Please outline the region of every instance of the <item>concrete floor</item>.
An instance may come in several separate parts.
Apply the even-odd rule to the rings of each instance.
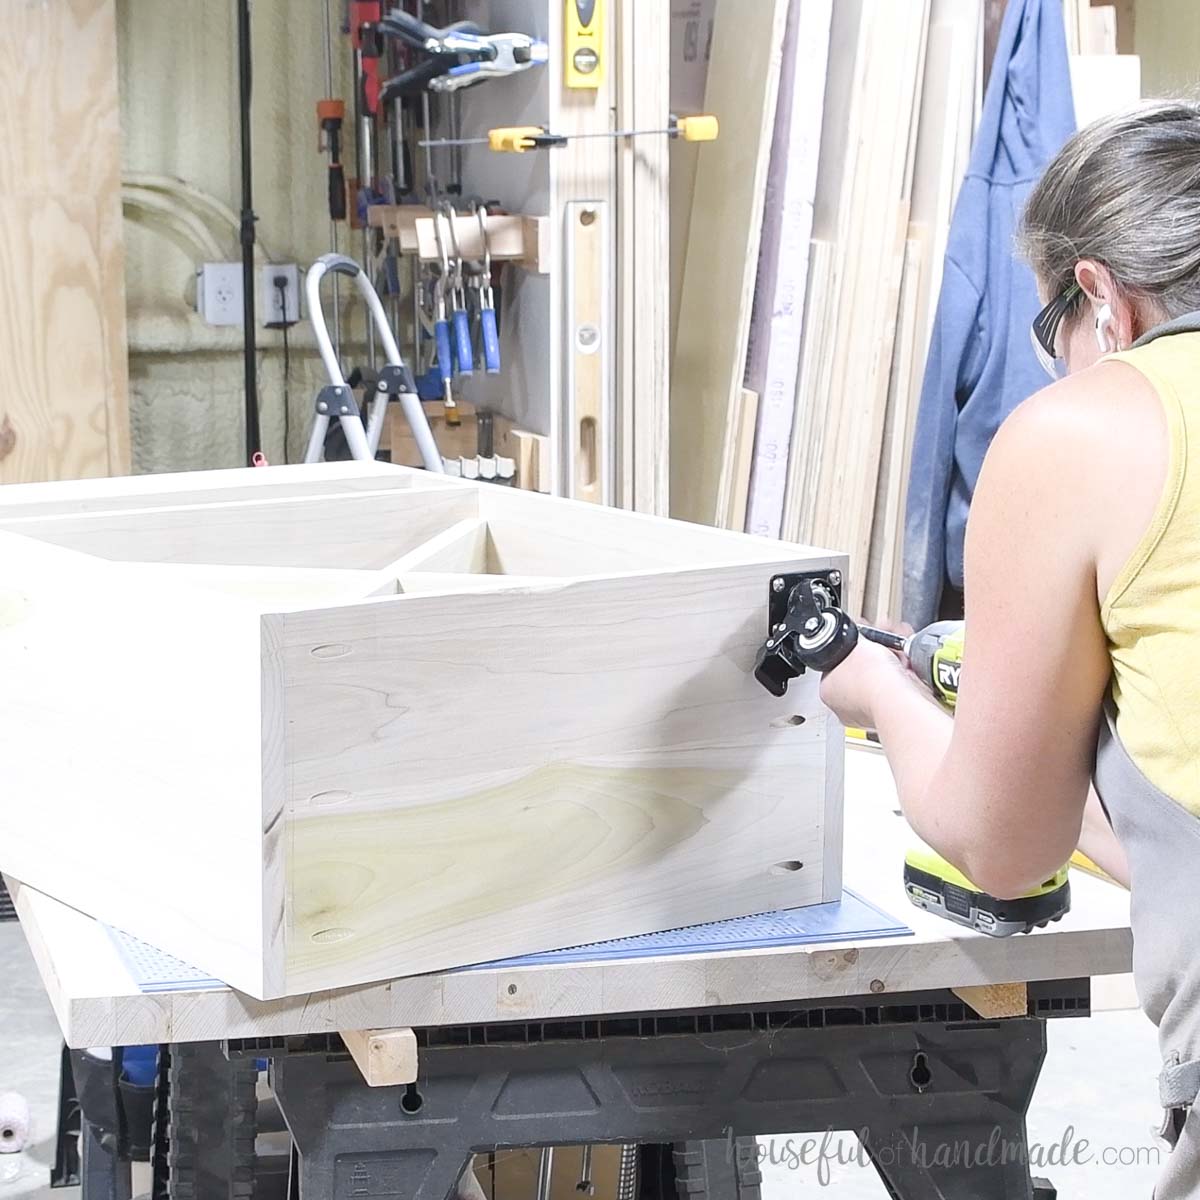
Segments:
[[[51,1190],[48,1185],[49,1171],[53,1163],[57,1110],[58,1071],[61,1040],[57,1025],[19,926],[15,922],[0,924],[0,978],[4,985],[0,997],[0,1092],[17,1091],[25,1097],[31,1109],[31,1129],[29,1143],[24,1153],[0,1156],[0,1200],[31,1197],[71,1200],[78,1195],[78,1189]]]
[[[1160,1151],[1149,1130],[1156,1115],[1157,1053],[1153,1028],[1138,1010],[1103,1012],[1088,1019],[1062,1019],[1049,1022],[1049,1051],[1029,1119],[1030,1140],[1047,1154],[1066,1139],[1080,1161],[1034,1170],[1051,1178],[1064,1198],[1087,1196],[1091,1200],[1131,1200],[1150,1196]],[[53,1157],[59,1042],[56,1024],[17,924],[0,924],[0,979],[6,984],[0,1004],[3,1040],[0,1046],[0,1092],[16,1090],[30,1103],[33,1128],[29,1148],[22,1154],[0,1156],[0,1200],[33,1198],[73,1200],[76,1190],[50,1191],[47,1180]],[[854,1162],[853,1139],[845,1134],[840,1164],[836,1148],[831,1153],[828,1189],[839,1200],[886,1200],[886,1193],[871,1167]],[[774,1162],[764,1161],[764,1200],[791,1200],[804,1189],[822,1188],[815,1165],[789,1165],[784,1139],[774,1139]]]

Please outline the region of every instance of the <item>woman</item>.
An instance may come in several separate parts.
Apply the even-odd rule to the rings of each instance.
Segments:
[[[988,453],[974,495],[964,551],[967,642],[956,715],[952,722],[889,651],[865,641],[822,682],[822,697],[846,724],[876,728],[895,776],[903,809],[917,833],[989,893],[1012,897],[1049,876],[1078,846],[1131,886],[1136,971],[1140,1000],[1160,1032],[1165,1129],[1177,1144],[1155,1194],[1158,1200],[1200,1195],[1200,1067],[1200,934],[1195,919],[1200,856],[1200,104],[1165,101],[1099,122],[1075,135],[1050,165],[1028,201],[1020,237],[1047,304],[1034,326],[1035,345],[1057,381],[1021,405],[1002,425]],[[1111,826],[1088,784],[1093,777]]]

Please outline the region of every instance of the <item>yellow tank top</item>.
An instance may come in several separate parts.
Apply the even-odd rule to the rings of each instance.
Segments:
[[[1145,346],[1109,356],[1136,368],[1159,393],[1169,429],[1170,457],[1166,482],[1151,524],[1110,589],[1101,608],[1101,620],[1109,642],[1118,733],[1130,757],[1153,784],[1195,814],[1200,815],[1200,332],[1163,336]]]

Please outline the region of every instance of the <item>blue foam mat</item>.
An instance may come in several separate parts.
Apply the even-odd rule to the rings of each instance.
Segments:
[[[474,970],[597,962],[781,947],[911,935],[913,931],[876,906],[847,888],[839,901],[774,912],[500,960],[461,969]],[[140,991],[146,994],[219,989],[226,985],[166,953],[119,930],[107,926],[108,933]]]

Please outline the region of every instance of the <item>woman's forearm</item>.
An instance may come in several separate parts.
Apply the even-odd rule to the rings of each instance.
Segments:
[[[895,779],[901,808],[916,834],[942,854],[948,851],[945,806],[931,795],[931,784],[949,746],[953,730],[953,719],[928,694],[922,685],[909,673],[898,673],[881,681],[881,692],[874,706],[876,729]]]

